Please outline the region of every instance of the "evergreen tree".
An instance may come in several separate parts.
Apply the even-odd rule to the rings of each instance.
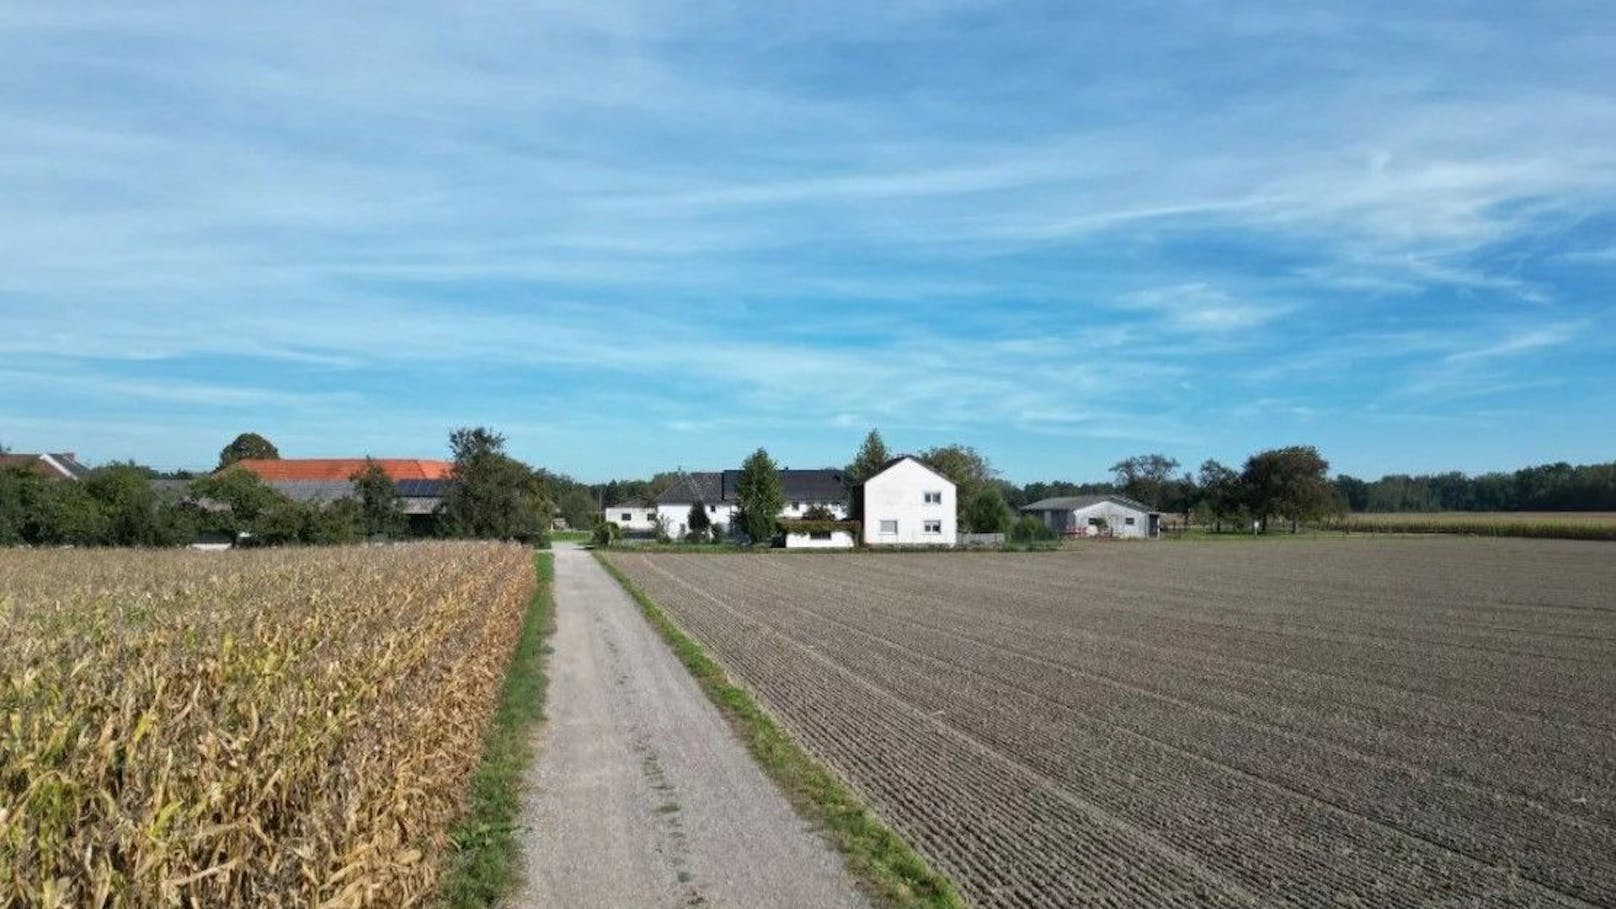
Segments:
[[[776,531],[778,516],[785,502],[783,486],[775,463],[764,448],[760,448],[744,461],[737,485],[738,511],[737,520],[754,545],[771,541]]]
[[[853,460],[845,469],[844,473],[849,482],[860,482],[872,476],[889,460],[890,456],[878,429],[871,428]]]

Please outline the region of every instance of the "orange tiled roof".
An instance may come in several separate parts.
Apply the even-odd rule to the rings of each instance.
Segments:
[[[365,459],[361,458],[343,459],[245,459],[235,463],[267,481],[288,480],[318,480],[345,481],[365,468]],[[451,462],[421,459],[375,459],[392,481],[448,479],[454,467]]]

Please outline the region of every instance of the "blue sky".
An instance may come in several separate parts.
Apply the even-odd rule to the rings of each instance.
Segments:
[[[450,427],[484,422],[507,433],[514,454],[586,480],[732,465],[761,443],[790,467],[843,463],[872,424],[899,450],[957,441],[977,445],[1010,479],[1099,478],[1118,457],[1146,451],[1237,462],[1258,447],[1311,441],[1343,472],[1478,470],[1616,458],[1616,8],[1607,3],[1075,4],[1066,3],[706,4],[604,0],[592,3],[7,3],[0,21],[0,444],[203,468],[238,430],[263,431],[288,455],[440,456]]]

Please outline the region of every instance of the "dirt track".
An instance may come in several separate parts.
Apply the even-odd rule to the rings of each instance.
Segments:
[[[1597,542],[1437,539],[1243,544],[1120,544],[1061,554],[758,556],[619,554],[612,557],[766,703],[980,905],[1033,907],[1094,901],[1115,906],[1613,906],[1616,895],[1616,548]]]
[[[524,886],[513,905],[540,907],[857,907],[866,905],[844,872],[840,857],[800,820],[776,788],[763,775],[717,711],[619,587],[585,551],[557,547],[555,583],[557,626],[553,641],[548,718],[525,809]]]

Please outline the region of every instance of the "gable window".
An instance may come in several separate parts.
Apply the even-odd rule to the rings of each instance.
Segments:
[[[942,491],[926,491],[924,494],[924,500],[925,504],[942,504]]]
[[[1125,524],[1131,526],[1135,524],[1135,517],[1125,517]]]
[[[716,513],[716,505],[708,505],[708,509],[709,513]]]
[[[896,535],[898,532],[898,520],[882,520],[880,523],[880,533],[886,535]]]
[[[923,527],[924,534],[941,534],[942,530],[942,522],[939,520],[929,520],[924,522]]]

